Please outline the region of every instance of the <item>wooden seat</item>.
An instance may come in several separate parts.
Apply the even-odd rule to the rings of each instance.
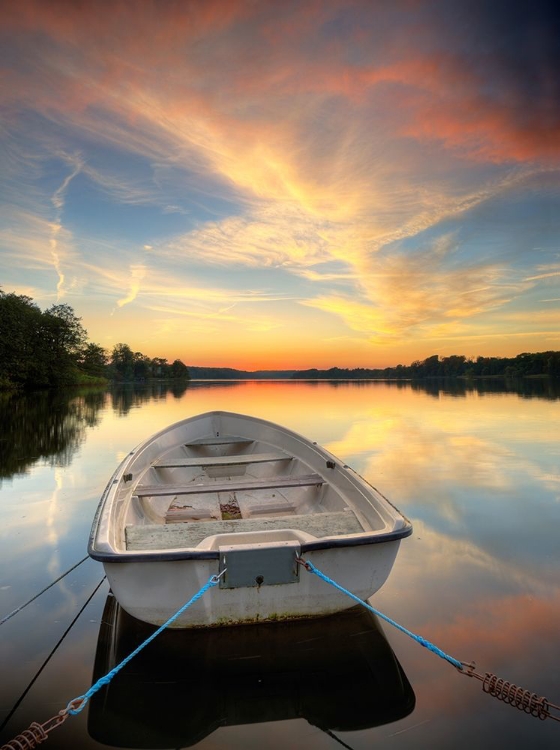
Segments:
[[[185,444],[186,447],[195,447],[212,446],[234,444],[249,444],[254,442],[254,440],[246,438],[234,436],[224,436],[222,437],[209,437],[197,439]]]
[[[318,474],[294,476],[276,476],[260,479],[237,479],[230,481],[198,481],[183,485],[177,484],[141,485],[137,486],[133,494],[139,497],[179,495],[192,495],[196,494],[275,489],[321,485],[326,481]]]
[[[277,452],[208,457],[166,458],[161,459],[151,464],[156,468],[202,467],[223,466],[231,466],[255,463],[271,462],[281,460],[291,460],[292,456],[279,451]]]
[[[218,521],[185,522],[168,525],[161,524],[138,526],[127,526],[125,530],[127,550],[152,550],[195,547],[207,537],[219,534],[287,529],[299,530],[318,538],[364,532],[363,528],[353,511],[329,512],[305,515],[295,515],[276,518]]]

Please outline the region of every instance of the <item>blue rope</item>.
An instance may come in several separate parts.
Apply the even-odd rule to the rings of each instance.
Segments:
[[[218,584],[219,580],[218,576],[213,575],[203,587],[185,604],[161,626],[142,643],[130,654],[108,673],[102,677],[83,695],[76,698],[69,702],[66,711],[72,715],[76,715],[82,711],[89,699],[100,689],[104,686],[109,684],[113,677],[145,647],[170,625],[189,607],[204,595],[208,589]]]
[[[312,572],[320,578],[351,598],[364,607],[420,644],[443,659],[447,661],[463,672],[463,663],[450,656],[433,644],[422,637],[408,630],[367,603],[354,594],[343,587],[317,569],[312,563],[302,560],[301,562],[308,571]]]

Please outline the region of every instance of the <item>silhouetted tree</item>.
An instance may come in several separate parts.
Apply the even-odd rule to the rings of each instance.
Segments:
[[[104,348],[97,344],[93,343],[87,343],[83,349],[78,363],[81,370],[87,374],[96,377],[105,377],[107,373],[108,355]]]
[[[111,373],[114,379],[121,381],[132,381],[134,377],[134,355],[131,349],[127,344],[119,343],[114,346],[111,355]]]

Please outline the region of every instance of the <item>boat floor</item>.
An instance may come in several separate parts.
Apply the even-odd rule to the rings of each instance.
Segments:
[[[341,512],[328,512],[256,519],[187,522],[168,524],[132,525],[126,526],[126,547],[128,551],[154,550],[195,547],[208,537],[219,534],[285,529],[298,530],[318,538],[333,536],[339,536],[363,532],[363,528],[353,511],[349,509]]]

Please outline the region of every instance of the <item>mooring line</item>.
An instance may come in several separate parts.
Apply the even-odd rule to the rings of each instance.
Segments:
[[[226,568],[218,575],[212,575],[203,587],[173,615],[130,654],[108,673],[102,677],[84,694],[70,701],[65,708],[59,711],[57,715],[42,724],[34,722],[25,730],[8,743],[2,746],[0,750],[31,750],[39,744],[48,739],[48,733],[61,724],[71,715],[77,715],[85,706],[91,696],[104,686],[108,684],[117,673],[136,655],[170,625],[189,607],[202,597],[205,592],[218,584],[221,577],[226,572]],[[105,579],[104,577],[90,596],[87,601],[73,621],[22,695],[12,710],[0,729],[5,726],[31,687],[67,634]]]
[[[419,643],[426,648],[450,663],[461,671],[464,663],[447,654],[429,641],[418,635],[408,630],[395,621],[374,608],[359,597],[343,587],[320,571],[311,563],[300,558],[296,561],[304,566],[307,570],[313,573],[323,580],[336,588],[341,592],[353,599],[353,600]]]
[[[321,731],[334,740],[343,747],[347,750],[354,750],[352,747],[344,742],[336,735],[330,730],[317,725],[312,725],[317,727]]]
[[[560,713],[560,706],[550,703],[547,699],[502,679],[491,673],[481,674],[476,672],[474,662],[470,663],[462,662],[447,654],[429,641],[418,635],[408,630],[367,603],[316,568],[312,563],[301,558],[297,558],[297,562],[310,572],[314,574],[370,611],[455,667],[461,674],[478,679],[483,683],[482,688],[485,693],[532,716],[542,720],[549,718],[560,723],[560,718],[550,713],[550,708]]]
[[[0,625],[3,624],[34,601],[40,596],[71,572],[84,562],[90,558],[86,556],[61,575],[51,583],[25,603],[18,607],[0,620]]]
[[[498,678],[489,672],[484,676],[475,672],[473,663],[469,664],[455,659],[424,638],[408,630],[373,607],[320,571],[311,563],[301,558],[296,558],[296,562],[361,605],[455,667],[462,674],[482,680],[484,692],[500,700],[542,720],[550,718],[560,723],[560,719],[549,712],[551,708],[560,712],[560,706],[551,703],[546,699]],[[226,568],[218,575],[212,575],[204,586],[172,616],[114,668],[99,680],[84,694],[70,701],[58,714],[42,724],[35,722],[10,742],[2,746],[0,750],[30,750],[48,738],[48,733],[61,724],[71,715],[76,715],[82,711],[91,696],[108,684],[119,671],[144,648],[169,626],[189,607],[202,597],[206,591],[218,584],[221,577],[226,572]],[[3,729],[48,662],[105,579],[103,578],[97,586],[24,692],[0,728]],[[336,736],[330,735],[343,746],[348,747]]]
[[[218,584],[221,576],[225,573],[226,568],[218,575],[212,575],[204,586],[172,616],[143,642],[130,654],[108,673],[102,677],[84,694],[74,699],[68,703],[66,710],[69,714],[74,715],[78,714],[85,706],[89,699],[93,695],[104,686],[108,684],[119,671],[135,656],[176,620],[189,607],[202,597],[207,590]]]
[[[105,580],[104,576],[87,599],[85,603],[81,608],[61,637],[49,654],[37,672],[14,705],[8,715],[0,726],[0,732],[4,729],[36,681],[64,640],[80,616]]]

